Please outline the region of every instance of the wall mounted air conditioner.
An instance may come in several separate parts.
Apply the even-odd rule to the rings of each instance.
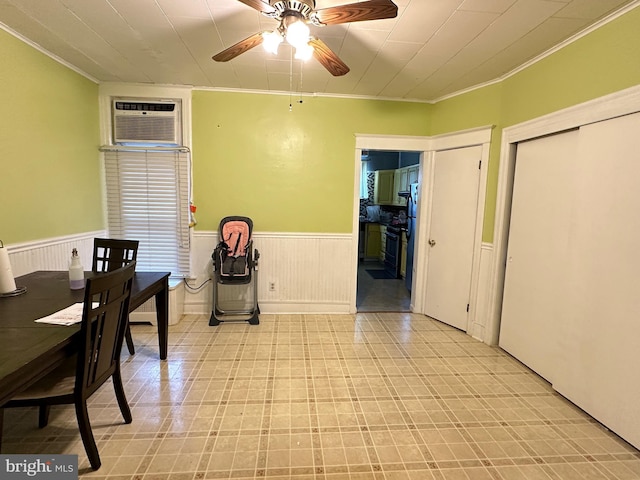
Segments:
[[[167,145],[181,145],[181,109],[179,100],[158,100],[113,98],[112,104],[113,144],[136,143],[145,143]]]

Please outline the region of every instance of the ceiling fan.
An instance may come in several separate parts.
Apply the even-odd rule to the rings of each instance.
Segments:
[[[349,72],[349,67],[320,39],[310,36],[309,24],[317,27],[363,21],[392,18],[396,17],[398,8],[391,0],[371,0],[315,10],[315,0],[238,0],[265,15],[278,21],[279,25],[275,30],[256,33],[213,56],[213,61],[226,62],[261,44],[270,53],[277,54],[279,44],[286,40],[296,51],[295,58],[305,60],[313,56],[334,76],[341,76]]]

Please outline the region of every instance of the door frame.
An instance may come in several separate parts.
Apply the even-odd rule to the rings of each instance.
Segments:
[[[588,124],[606,120],[619,116],[640,112],[640,86],[635,86],[579,104],[515,125],[503,129],[500,151],[494,232],[494,251],[489,289],[489,302],[485,344],[498,345],[504,285],[507,249],[517,145],[520,142],[581,127]]]
[[[420,192],[417,213],[417,228],[415,240],[414,263],[416,270],[414,276],[410,308],[412,312],[424,314],[425,291],[428,263],[428,251],[421,239],[428,238],[431,213],[431,195],[434,178],[434,154],[439,151],[479,145],[483,147],[480,171],[480,182],[477,203],[476,224],[473,254],[473,265],[471,283],[470,308],[467,332],[472,333],[470,329],[476,320],[482,239],[490,142],[493,126],[485,126],[466,130],[434,136],[409,136],[356,134],[354,161],[354,188],[351,267],[352,277],[352,291],[350,303],[350,313],[357,313],[356,303],[358,258],[358,234],[359,229],[361,158],[362,150],[413,151],[421,152],[419,176]],[[423,196],[426,190],[429,197]]]

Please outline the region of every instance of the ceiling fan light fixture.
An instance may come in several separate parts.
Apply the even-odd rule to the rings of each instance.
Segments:
[[[308,26],[302,21],[298,20],[291,23],[287,26],[286,31],[286,39],[289,44],[293,46],[297,49],[302,48],[307,44],[309,40],[310,30]]]
[[[295,58],[304,61],[308,61],[313,55],[314,49],[310,44],[306,43],[306,44],[295,47],[296,49]]]
[[[283,40],[282,35],[277,31],[273,31],[271,32],[265,32],[262,34],[263,38],[263,46],[266,52],[277,55],[278,51],[278,47]]]

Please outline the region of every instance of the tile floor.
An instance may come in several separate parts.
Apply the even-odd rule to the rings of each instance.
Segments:
[[[123,424],[109,384],[91,398],[89,410],[103,465],[99,471],[91,472],[78,434],[73,408],[53,407],[49,426],[39,431],[36,412],[31,409],[6,410],[3,453],[78,453],[81,477],[96,479],[181,480],[204,479],[328,479],[424,480],[599,479],[624,480],[640,478],[640,453],[553,391],[547,383],[500,349],[489,347],[456,330],[420,315],[404,313],[362,313],[355,315],[262,315],[259,327],[237,322],[208,327],[208,316],[186,316],[170,330],[169,360],[158,361],[156,333],[152,326],[133,326],[137,355],[122,354],[125,386],[134,417],[132,425]]]

